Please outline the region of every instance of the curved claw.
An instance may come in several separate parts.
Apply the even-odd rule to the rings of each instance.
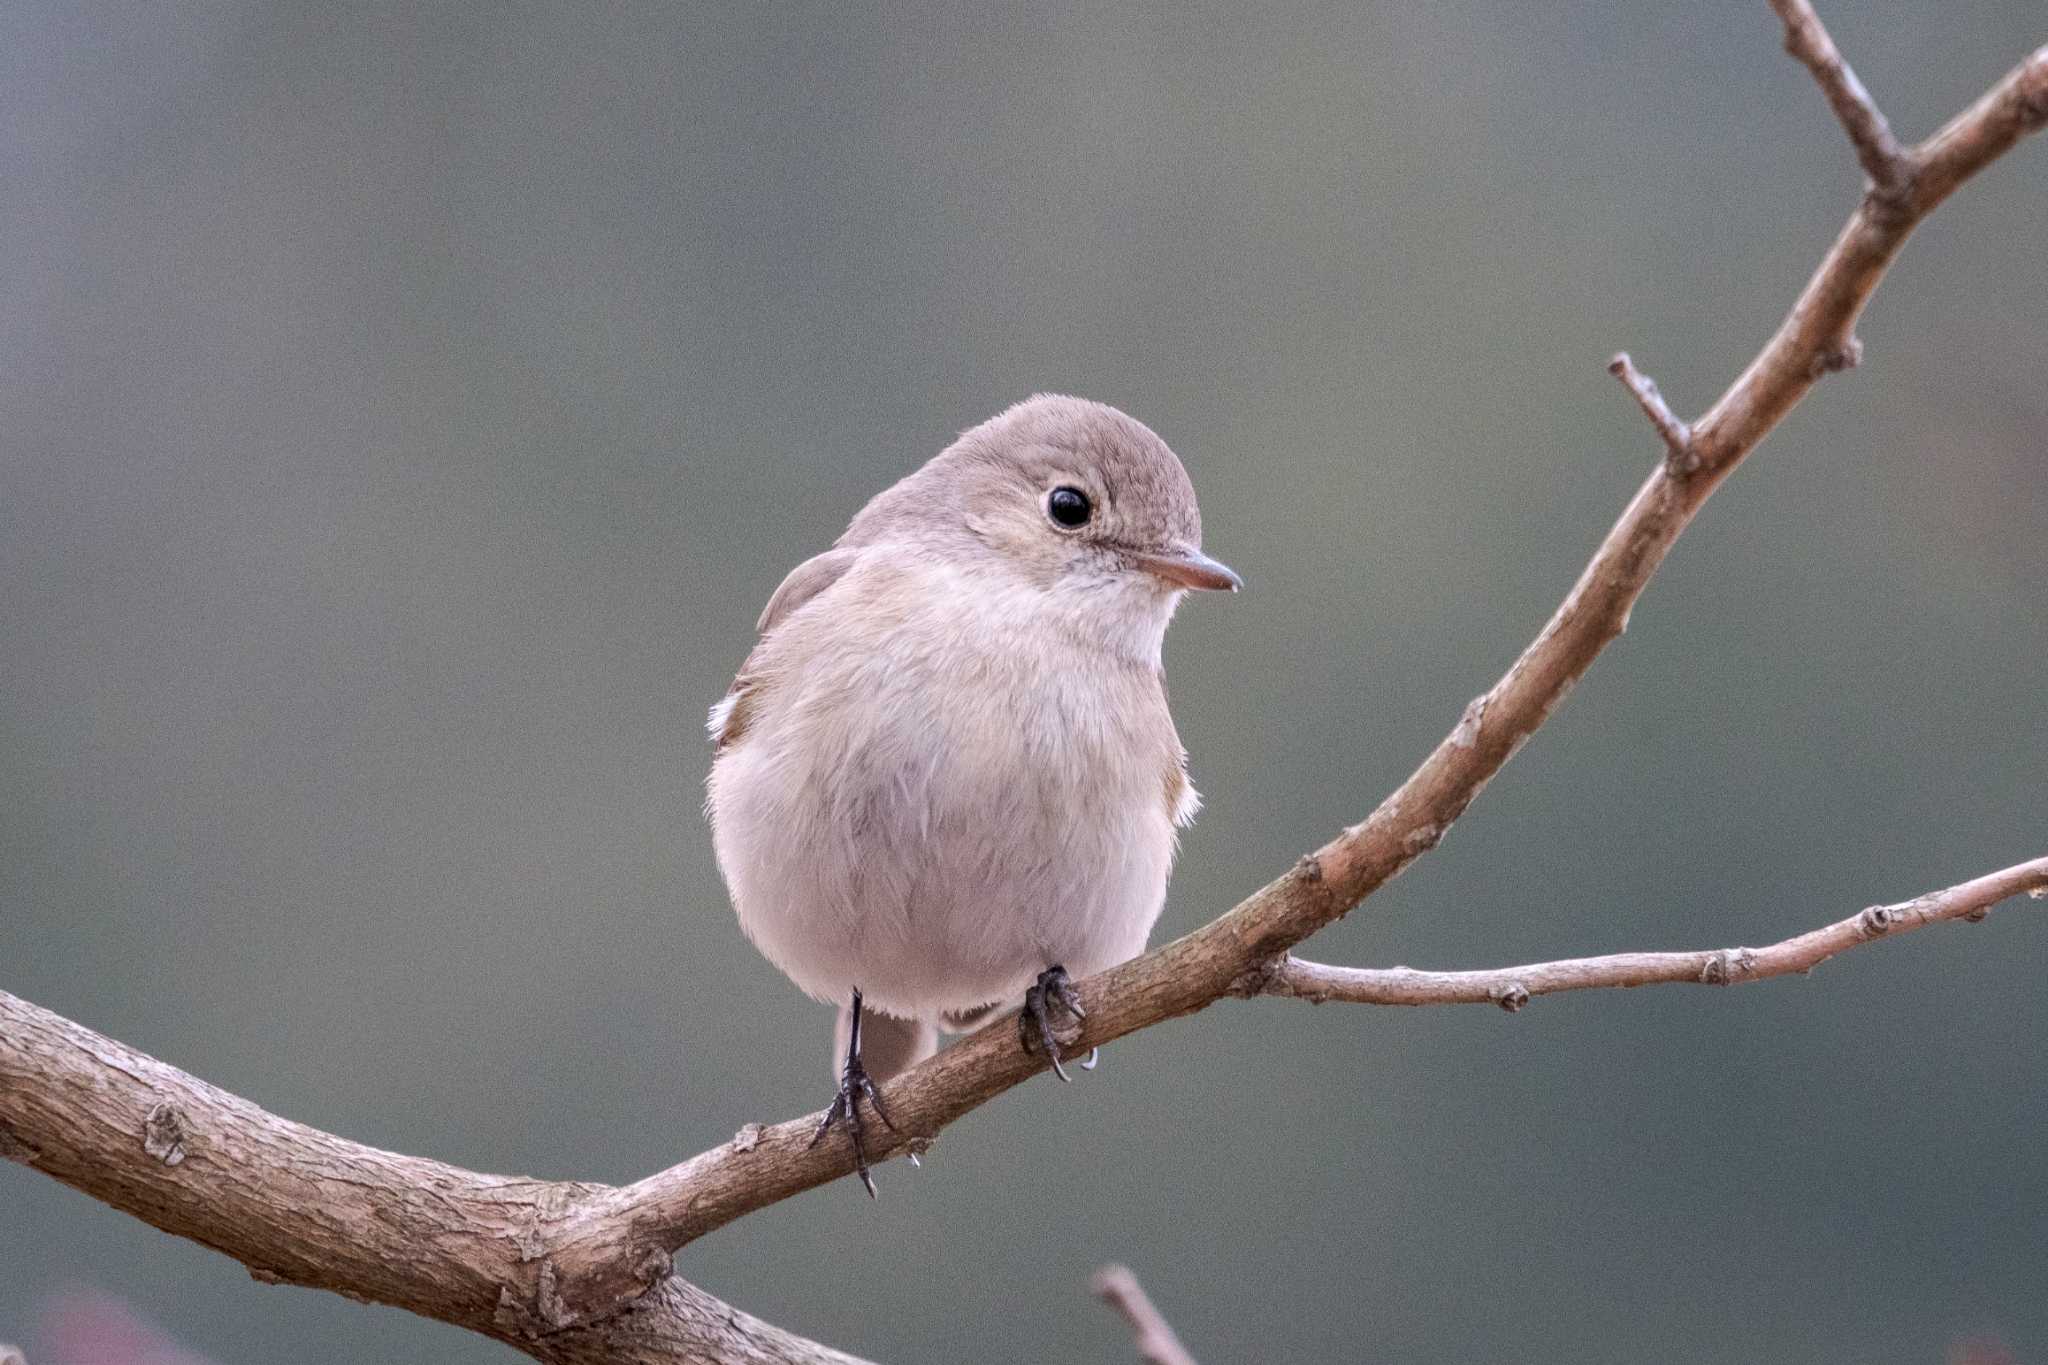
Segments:
[[[1019,1018],[1020,1036],[1025,1052],[1043,1051],[1060,1081],[1070,1082],[1071,1078],[1062,1063],[1061,1048],[1052,1026],[1051,1006],[1056,1004],[1077,1020],[1086,1020],[1087,1014],[1063,966],[1057,964],[1046,969],[1026,992],[1024,1009]],[[1082,1067],[1093,1070],[1097,1050],[1091,1048],[1090,1058]]]
[[[852,1022],[847,1056],[843,1065],[839,1089],[807,1146],[815,1148],[835,1124],[844,1121],[855,1154],[857,1175],[870,1197],[876,1197],[876,1189],[868,1163],[860,1101],[864,1098],[891,1133],[897,1131],[878,1089],[863,1067],[860,1058],[861,993],[856,989],[852,995]]]

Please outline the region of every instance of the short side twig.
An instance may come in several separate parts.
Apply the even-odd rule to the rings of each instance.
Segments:
[[[1123,1316],[1133,1332],[1135,1347],[1140,1358],[1149,1365],[1197,1365],[1166,1320],[1149,1299],[1134,1273],[1122,1264],[1111,1264],[1099,1270],[1092,1281],[1093,1292]]]
[[[1311,1001],[1410,1006],[1491,1003],[1516,1012],[1534,996],[1581,990],[1667,983],[1730,984],[1810,971],[1834,955],[1862,944],[1948,920],[1982,920],[1994,904],[2017,895],[2048,896],[2048,856],[1898,904],[1874,906],[1824,927],[1767,946],[1695,951],[1627,953],[1473,971],[1427,971],[1410,968],[1348,968],[1283,957],[1255,980],[1254,993],[1294,997]]]
[[[1837,48],[1808,0],[1769,0],[1786,27],[1785,48],[1811,71],[1853,144],[1859,160],[1875,188],[1889,195],[1903,189],[1911,179],[1912,161],[1891,130],[1885,117]]]
[[[1700,462],[1692,447],[1692,433],[1689,425],[1677,417],[1663,397],[1654,379],[1638,370],[1627,352],[1619,352],[1609,362],[1607,370],[1623,382],[1657,431],[1667,450],[1667,466],[1673,475],[1690,474],[1698,468]]]

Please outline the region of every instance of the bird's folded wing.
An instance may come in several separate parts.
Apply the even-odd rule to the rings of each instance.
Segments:
[[[833,549],[808,559],[791,571],[772,595],[756,624],[760,640],[742,665],[725,697],[711,708],[706,726],[717,754],[737,741],[747,729],[750,707],[762,679],[758,665],[762,644],[777,625],[843,577],[861,552],[856,547]]]

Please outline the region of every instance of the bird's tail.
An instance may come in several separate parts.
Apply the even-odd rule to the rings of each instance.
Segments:
[[[932,1023],[898,1019],[867,1006],[862,1013],[862,1062],[869,1076],[877,1083],[885,1082],[934,1054],[938,1046],[938,1031]],[[835,1078],[845,1058],[851,1024],[851,1013],[849,1007],[841,1006],[838,1013],[832,1064]]]

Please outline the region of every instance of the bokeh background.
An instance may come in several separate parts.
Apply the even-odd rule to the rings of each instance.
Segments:
[[[740,937],[700,818],[703,709],[722,693],[767,593],[874,492],[997,408],[1041,388],[1099,396],[1156,425],[1192,469],[1214,550],[1249,577],[1243,597],[1189,602],[1168,642],[1174,700],[1208,808],[1186,842],[1161,935],[1212,917],[1390,790],[1537,629],[1658,452],[1605,358],[1627,346],[1689,416],[1714,397],[1772,329],[1859,191],[1850,150],[1761,0],[1025,6],[10,4],[0,37],[0,984],[298,1119],[368,1142],[492,1170],[621,1182],[827,1099],[829,1012],[802,1000]],[[887,1166],[878,1204],[840,1181],[686,1248],[681,1272],[773,1322],[888,1361],[1130,1360],[1127,1333],[1085,1290],[1098,1263],[1128,1260],[1202,1360],[1935,1361],[1964,1337],[2048,1359],[2047,920],[2026,906],[1854,954],[1799,982],[1552,998],[1521,1013],[1230,1003],[1120,1043],[1075,1086],[1034,1081],[951,1129],[921,1171]],[[2047,851],[2048,144],[2000,163],[1923,227],[1867,316],[1865,366],[1823,385],[1714,500],[1593,674],[1433,855],[1313,947],[1335,961],[1469,967],[1604,950],[1756,943]],[[37,1351],[47,1304],[110,1291],[215,1362],[510,1361],[509,1350],[395,1311],[253,1282],[236,1266],[9,1165],[0,1168],[0,1333]],[[2034,0],[1841,3],[1833,30],[1902,132],[1926,133],[2048,35]]]

